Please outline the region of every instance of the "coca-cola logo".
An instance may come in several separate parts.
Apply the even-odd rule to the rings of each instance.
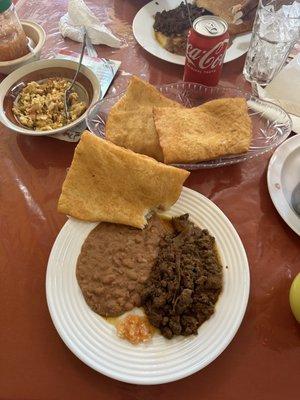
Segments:
[[[207,51],[193,46],[190,42],[189,45],[188,43],[186,56],[187,58],[187,63],[191,65],[195,68],[203,70],[208,69],[214,70],[218,66],[222,65],[225,54],[225,50],[227,46],[229,40],[225,39],[224,41],[218,43],[211,49]]]

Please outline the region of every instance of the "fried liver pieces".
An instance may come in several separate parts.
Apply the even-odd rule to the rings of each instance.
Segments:
[[[214,308],[222,288],[222,266],[219,261],[215,245],[215,239],[205,230],[201,229],[188,220],[188,214],[183,215],[172,219],[175,233],[168,235],[161,239],[159,255],[142,292],[142,303],[150,323],[159,329],[164,336],[169,339],[176,335],[182,335],[186,336],[196,334],[200,325],[214,313]]]

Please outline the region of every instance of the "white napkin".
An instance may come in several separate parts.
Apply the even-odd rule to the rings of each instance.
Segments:
[[[88,34],[93,44],[97,45],[100,44],[104,44],[108,46],[118,48],[121,46],[121,42],[92,12],[82,0],[68,0],[68,13],[61,17],[59,24],[59,30],[63,37],[67,37],[78,42],[82,42],[83,38],[83,33],[80,27],[85,26]]]
[[[272,82],[263,89],[258,86],[258,91],[259,97],[272,101],[282,107],[285,111],[289,113],[293,123],[293,130],[298,133],[300,133],[300,53],[295,58],[282,69],[275,77]]]
[[[296,57],[281,70],[273,80],[265,89],[266,94],[270,97],[276,99],[281,106],[283,108],[288,112],[295,115],[300,117],[300,54]]]

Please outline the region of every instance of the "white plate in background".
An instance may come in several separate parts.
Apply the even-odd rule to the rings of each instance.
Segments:
[[[154,16],[156,12],[160,12],[164,10],[168,10],[176,8],[183,0],[153,0],[140,9],[135,16],[132,25],[134,36],[138,43],[147,51],[153,55],[163,60],[180,65],[185,65],[185,57],[172,53],[161,47],[155,38],[153,27],[154,21]],[[247,52],[250,42],[252,33],[250,32],[243,34],[234,36],[232,39],[232,44],[228,49],[225,56],[224,63],[231,61],[238,58]]]
[[[293,190],[300,181],[300,135],[295,135],[287,140],[280,146],[275,151],[269,163],[267,178],[269,192],[274,205],[280,215],[290,228],[300,236],[300,218],[293,209],[291,205],[291,195]]]

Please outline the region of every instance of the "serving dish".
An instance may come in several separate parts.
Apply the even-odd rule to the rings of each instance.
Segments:
[[[296,213],[291,204],[291,196],[294,189],[300,182],[300,136],[297,135],[290,138],[275,151],[269,163],[267,178],[269,192],[274,205],[280,215],[290,228],[300,236],[300,217]]]
[[[132,26],[135,38],[140,45],[149,53],[163,60],[180,65],[185,65],[185,57],[180,55],[174,54],[161,47],[155,37],[153,27],[155,13],[175,8],[183,1],[181,0],[161,0],[159,1],[153,0],[140,9],[134,18]],[[224,63],[229,62],[241,56],[247,52],[251,38],[251,32],[243,34],[237,35],[232,38],[231,45],[228,49],[225,56]]]
[[[41,60],[24,66],[13,72],[0,83],[0,121],[8,128],[12,131],[21,134],[37,136],[52,135],[65,132],[79,124],[86,118],[87,110],[76,120],[60,128],[44,131],[37,131],[29,129],[20,124],[12,112],[12,107],[24,85],[32,81],[38,82],[51,77],[61,77],[71,81],[73,78],[78,65],[77,63],[69,60],[52,59],[50,60]],[[82,65],[77,78],[75,89],[79,95],[79,101],[86,101],[88,107],[100,98],[100,84],[95,74],[88,68]]]
[[[249,151],[243,154],[228,156],[195,164],[176,164],[176,166],[190,170],[217,167],[234,164],[254,158],[267,152],[276,147],[286,139],[291,131],[291,122],[290,118],[284,110],[275,104],[256,98],[248,93],[242,92],[235,88],[222,86],[210,87],[195,83],[181,82],[158,86],[157,87],[165,96],[182,104],[186,107],[194,107],[213,99],[229,97],[245,97],[247,101],[250,116],[252,121],[253,131],[253,139]],[[112,106],[124,95],[125,91],[115,96],[107,97],[103,100],[96,103],[89,110],[86,121],[90,131],[100,137],[105,138],[105,125],[108,114]]]
[[[41,54],[42,49],[45,43],[46,38],[46,34],[42,26],[32,21],[22,20],[21,19],[21,23],[26,35],[31,41],[35,45],[32,45],[33,48],[31,52],[19,58],[14,60],[4,61],[0,61],[0,73],[8,74],[26,64],[30,63],[39,59]]]
[[[93,369],[117,380],[138,384],[158,384],[173,381],[187,376],[203,368],[215,359],[228,345],[236,333],[244,315],[248,299],[250,282],[248,264],[246,254],[240,238],[231,223],[219,208],[204,196],[184,187],[180,198],[166,215],[173,216],[189,212],[191,221],[201,227],[205,227],[215,237],[223,269],[224,282],[222,292],[217,303],[214,315],[200,327],[197,336],[185,337],[181,336],[168,340],[156,333],[151,342],[135,346],[117,337],[114,326],[91,310],[86,303],[77,282],[75,273],[77,260],[83,243],[89,233],[97,224],[70,219],[61,230],[53,246],[48,263],[46,279],[46,291],[48,307],[55,327],[65,343],[74,354]]]

